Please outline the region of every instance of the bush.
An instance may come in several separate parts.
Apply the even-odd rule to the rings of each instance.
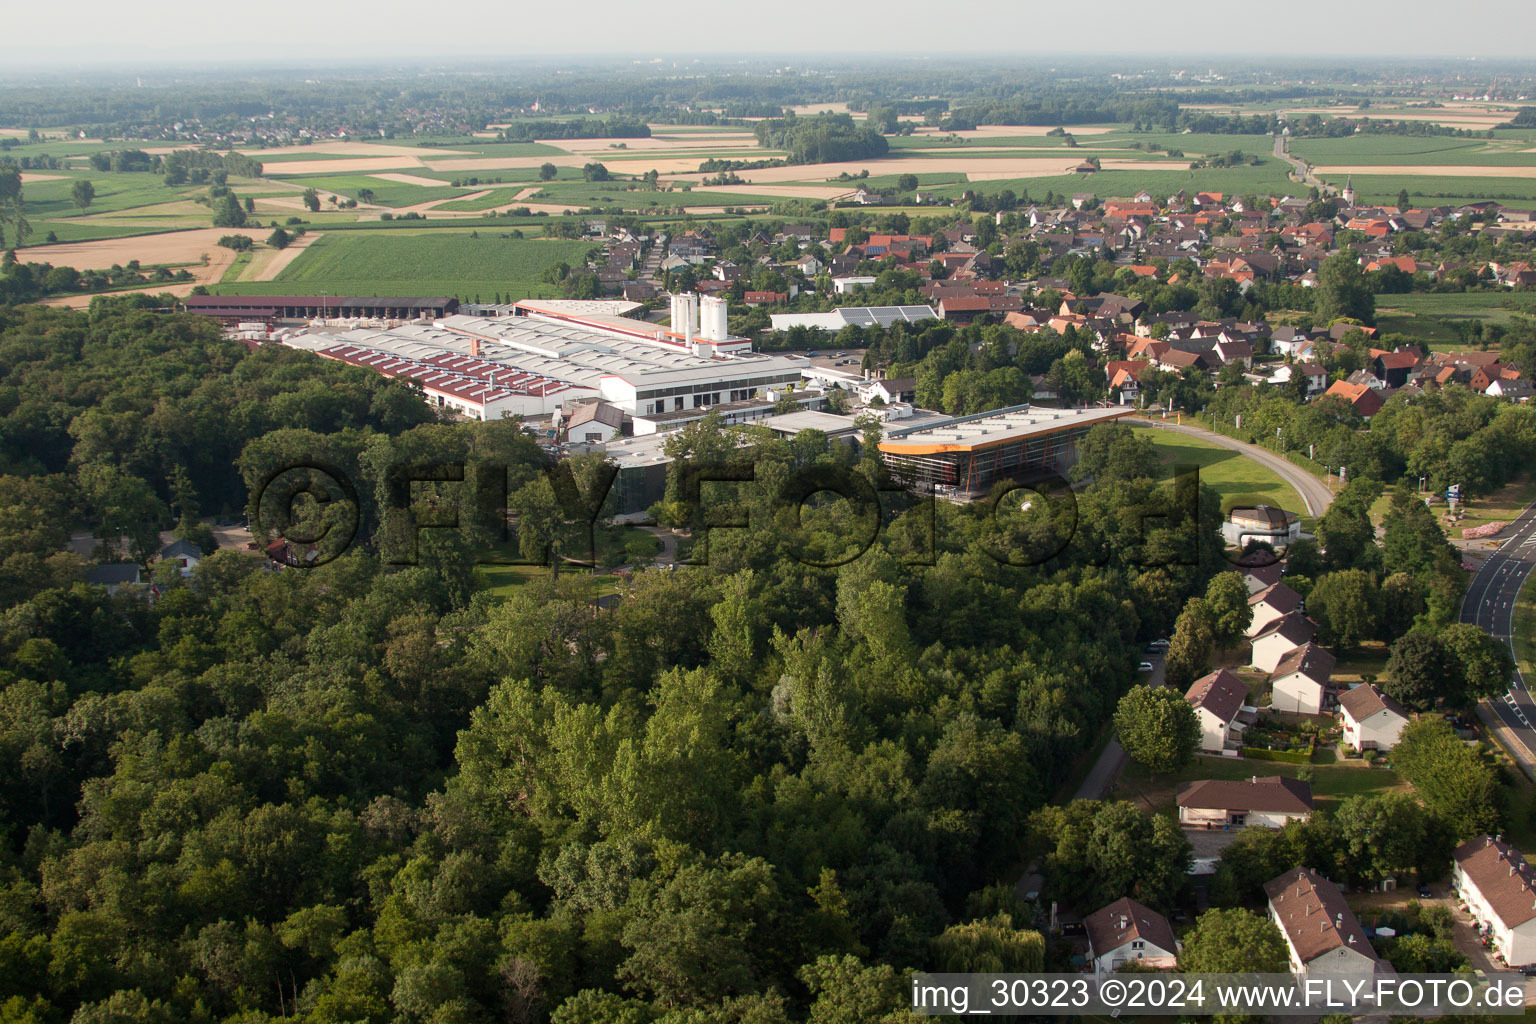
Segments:
[[[1241,756],[1249,759],[1294,764],[1310,764],[1312,757],[1312,751],[1310,747],[1305,751],[1289,750],[1273,750],[1245,746],[1241,750]]]

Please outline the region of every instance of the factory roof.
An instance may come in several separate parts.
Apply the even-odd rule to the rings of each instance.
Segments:
[[[929,305],[905,305],[901,306],[842,307],[823,313],[802,313],[772,314],[770,318],[773,330],[784,330],[794,326],[802,326],[836,330],[848,325],[867,326],[877,325],[885,327],[898,322],[912,322],[940,318],[937,312]]]
[[[1090,426],[1131,415],[1134,410],[1125,408],[1057,409],[1022,406],[975,416],[958,417],[932,425],[888,431],[886,440],[880,443],[880,451],[901,454],[928,454],[971,451],[1039,436]]]

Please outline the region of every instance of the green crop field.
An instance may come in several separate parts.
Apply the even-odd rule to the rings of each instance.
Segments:
[[[374,203],[389,207],[402,207],[469,194],[480,189],[469,187],[452,187],[445,182],[442,186],[434,187],[388,181],[365,174],[330,176],[304,176],[287,179],[296,184],[325,193],[333,192],[347,198],[356,198],[361,189],[371,189],[375,194]]]
[[[1453,176],[1402,174],[1353,174],[1352,179],[1358,202],[1395,202],[1400,190],[1406,189],[1415,204],[1425,206],[1455,206],[1473,202],[1491,200],[1529,204],[1536,202],[1536,167],[1532,167],[1528,176],[1508,177]],[[1347,175],[1335,174],[1319,174],[1320,179],[1342,188]]]
[[[1295,194],[1304,188],[1288,179],[1288,167],[1282,162],[1269,157],[1259,165],[1194,171],[1165,169],[1151,163],[1146,170],[1107,170],[1094,173],[984,181],[963,185],[940,186],[934,190],[939,195],[956,196],[967,190],[991,194],[1006,189],[1035,196],[1044,196],[1048,191],[1069,195],[1080,192],[1091,192],[1100,196],[1129,196],[1143,188],[1163,197],[1178,191],[1214,191],[1240,195],[1250,193],[1269,195]]]
[[[1145,436],[1152,441],[1168,472],[1176,465],[1198,465],[1201,483],[1210,487],[1220,496],[1223,512],[1235,507],[1248,507],[1264,504],[1304,512],[1305,504],[1295,490],[1274,472],[1240,453],[1193,436],[1160,430],[1150,430]]]
[[[160,176],[144,173],[87,172],[51,181],[35,181],[24,184],[23,193],[27,216],[34,221],[60,219],[127,210],[148,205],[173,202],[207,194],[207,188],[167,187]],[[71,196],[71,190],[76,179],[90,180],[97,191],[90,206],[83,210],[75,205]]]
[[[1462,337],[1457,328],[1461,322],[1475,320],[1507,326],[1522,317],[1536,316],[1536,294],[1494,291],[1465,293],[1382,295],[1377,298],[1377,326],[1385,333],[1402,333],[1428,343],[1434,349],[1453,350],[1463,347]]]
[[[560,261],[579,266],[593,246],[584,242],[474,237],[467,234],[414,234],[399,232],[326,234],[312,244],[272,282],[219,285],[215,291],[227,294],[320,294],[421,296],[426,295],[454,295],[471,299],[478,295],[487,300],[498,291],[518,297],[547,297],[557,294],[554,288],[539,281],[545,269]]]
[[[1292,155],[1316,165],[1442,165],[1457,164],[1499,166],[1536,165],[1536,153],[1520,152],[1530,145],[1523,140],[1496,141],[1437,136],[1431,137],[1362,135],[1340,138],[1306,138],[1293,140],[1290,147]]]

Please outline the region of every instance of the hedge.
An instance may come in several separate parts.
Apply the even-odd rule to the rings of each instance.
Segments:
[[[1311,764],[1312,756],[1311,750],[1302,751],[1288,750],[1272,750],[1264,748],[1248,747],[1242,747],[1241,756],[1248,759],[1271,761],[1294,764]]]

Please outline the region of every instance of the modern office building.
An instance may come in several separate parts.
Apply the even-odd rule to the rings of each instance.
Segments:
[[[896,477],[911,485],[931,485],[941,495],[959,498],[984,495],[996,482],[1007,479],[1027,483],[1065,472],[1077,461],[1077,444],[1093,426],[1132,415],[1133,410],[1122,408],[1055,409],[1030,407],[1026,405],[889,430],[879,447],[885,464]]]

